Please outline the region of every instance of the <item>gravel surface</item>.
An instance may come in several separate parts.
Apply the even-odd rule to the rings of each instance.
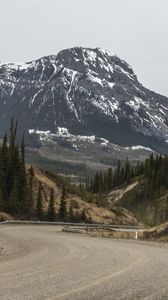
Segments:
[[[56,226],[4,225],[0,227],[0,248],[3,248],[0,254],[0,299],[22,300],[26,299],[39,300],[48,299],[46,300],[59,299],[75,300],[124,299],[132,300],[141,299],[168,299],[168,247],[163,244],[142,242],[138,241],[130,241],[96,238],[75,234],[60,232],[60,228]]]

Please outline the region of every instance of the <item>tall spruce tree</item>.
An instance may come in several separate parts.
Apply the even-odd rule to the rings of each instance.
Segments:
[[[74,222],[74,212],[73,207],[73,203],[71,200],[70,204],[68,218],[69,222]]]
[[[100,173],[96,172],[95,177],[93,183],[93,192],[95,193],[99,192],[100,188],[100,179],[99,174]]]
[[[125,164],[125,170],[124,179],[126,182],[130,182],[129,181],[131,177],[131,168],[130,163],[128,157],[127,158]]]
[[[9,212],[14,213],[20,213],[21,211],[21,203],[19,201],[19,197],[18,184],[16,179],[15,179],[12,189],[10,193],[9,200]]]
[[[24,135],[23,135],[21,144],[20,149],[21,147],[21,157],[22,161],[24,167],[25,164],[25,146]]]
[[[107,172],[107,183],[108,191],[110,191],[112,189],[113,185],[113,175],[112,168],[109,168]]]
[[[33,210],[33,183],[34,177],[35,175],[33,166],[31,166],[28,173],[29,177],[29,190],[30,204],[30,212],[34,211]]]
[[[63,185],[61,198],[60,201],[59,214],[59,218],[64,221],[68,220],[67,219],[67,207],[66,196],[66,192],[65,185]]]
[[[36,215],[39,220],[42,221],[44,218],[43,206],[42,201],[43,203],[42,196],[42,185],[40,182],[39,184],[37,197],[36,206]]]
[[[55,214],[54,199],[54,193],[53,189],[51,189],[50,196],[49,204],[48,206],[47,219],[50,221],[55,221]]]

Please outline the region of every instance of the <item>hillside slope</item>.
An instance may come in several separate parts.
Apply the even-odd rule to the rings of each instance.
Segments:
[[[162,190],[160,194],[156,196],[152,196],[152,193],[150,199],[146,197],[146,198],[142,196],[144,189],[145,184],[143,180],[138,181],[131,183],[126,186],[119,188],[115,189],[107,195],[107,199],[110,207],[122,207],[127,209],[133,213],[139,221],[147,225],[151,226],[158,225],[167,221],[168,219],[168,190]]]
[[[144,231],[141,237],[141,238],[149,240],[156,240],[166,242],[168,242],[168,222],[165,223],[160,225],[149,229]]]
[[[80,215],[81,212],[84,211],[86,218],[88,222],[97,223],[114,224],[137,225],[138,223],[136,219],[132,213],[125,209],[117,208],[113,210],[107,209],[109,208],[99,207],[95,203],[91,203],[92,199],[91,198],[89,203],[84,196],[77,195],[76,193],[68,192],[66,198],[68,211],[72,202],[73,202],[73,209],[75,214]],[[47,210],[50,196],[51,188],[54,192],[55,202],[55,209],[57,213],[59,208],[62,189],[60,182],[53,178],[37,168],[35,168],[35,175],[33,183],[33,190],[34,206],[35,208],[37,196],[39,183],[40,181],[42,185],[43,207],[45,211]]]

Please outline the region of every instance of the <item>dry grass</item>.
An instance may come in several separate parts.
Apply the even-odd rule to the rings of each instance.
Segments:
[[[166,241],[168,242],[168,222],[165,223],[160,225],[149,229],[144,231],[141,237],[143,239],[151,240]]]
[[[89,232],[88,232],[91,237],[101,237],[105,238],[122,239],[135,239],[135,232],[117,231],[98,229],[99,230],[95,229],[90,229]]]
[[[13,220],[14,219],[10,214],[2,212],[0,212],[0,222],[8,220]]]

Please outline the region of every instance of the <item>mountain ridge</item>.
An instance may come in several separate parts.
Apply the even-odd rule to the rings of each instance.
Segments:
[[[56,55],[51,55],[40,58],[24,64],[0,63],[0,118],[1,132],[5,130],[10,118],[13,117],[20,120],[23,125],[23,129],[27,131],[31,130],[50,131],[54,134],[58,134],[59,128],[65,128],[73,135],[90,136],[94,135],[107,140],[121,146],[133,146],[140,145],[158,151],[163,152],[167,151],[168,127],[168,98],[146,89],[138,80],[131,67],[125,61],[105,50],[98,48],[90,48],[74,47],[74,48],[62,50]]]

